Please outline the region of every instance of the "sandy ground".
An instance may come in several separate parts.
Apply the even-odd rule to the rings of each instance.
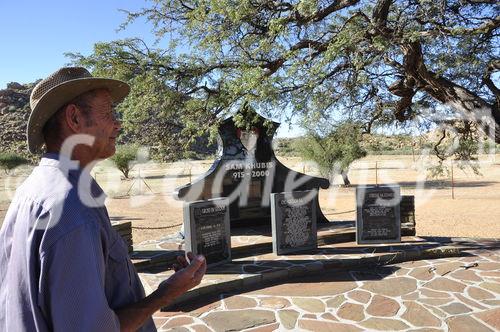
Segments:
[[[359,184],[399,184],[403,195],[416,195],[416,211],[417,235],[500,238],[500,154],[489,158],[481,157],[481,176],[474,175],[470,170],[465,172],[454,166],[454,185],[452,189],[450,176],[432,180],[425,179],[427,172],[420,169],[424,163],[422,158],[407,156],[369,156],[353,164],[349,173],[353,187],[340,187],[341,179],[335,179],[335,183],[329,189],[320,191],[320,204],[323,212],[330,221],[355,219],[355,186]],[[204,173],[211,165],[212,161],[205,161],[180,162],[169,164],[159,164],[149,163],[136,166],[131,173],[136,178],[132,180],[122,180],[120,174],[109,162],[105,161],[94,168],[93,174],[108,195],[106,203],[112,220],[132,220],[134,244],[151,239],[157,239],[178,231],[182,222],[182,203],[172,199],[171,193],[176,187],[187,183]],[[11,175],[0,174],[0,223],[2,222],[9,203],[16,188],[30,172],[29,167],[14,170]],[[278,158],[287,166],[298,171],[317,176],[315,165],[302,163],[299,158]]]

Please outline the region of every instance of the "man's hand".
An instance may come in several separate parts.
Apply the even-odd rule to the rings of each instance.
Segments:
[[[181,295],[190,289],[198,285],[201,281],[206,271],[206,259],[201,255],[194,256],[190,251],[187,256],[191,263],[188,263],[185,257],[181,256],[177,257],[178,264],[174,264],[173,268],[176,272],[170,277],[159,285],[158,291],[168,304],[172,299]]]
[[[183,257],[177,257],[178,264],[175,264],[174,268],[176,272],[170,277],[159,285],[158,289],[146,298],[142,300],[115,311],[118,316],[120,323],[120,327],[122,331],[136,331],[149,318],[158,310],[165,306],[169,305],[174,299],[199,284],[206,270],[206,260],[201,254],[195,257],[191,252],[187,254],[190,263]]]
[[[178,256],[176,257],[177,263],[172,265],[173,268],[176,272],[182,269],[187,267],[189,264],[185,256]],[[194,258],[194,256],[192,252],[188,252],[187,255],[187,256],[191,262]]]

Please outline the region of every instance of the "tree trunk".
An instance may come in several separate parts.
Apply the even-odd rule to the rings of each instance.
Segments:
[[[351,184],[349,178],[348,180],[348,176],[347,171],[342,171],[341,174],[343,181],[345,186],[350,186]]]
[[[460,111],[466,115],[470,115],[473,119],[468,119],[480,124],[483,131],[487,136],[494,136],[495,143],[500,143],[500,114],[499,105],[488,103],[470,90],[456,84],[451,81],[432,72],[427,69],[424,62],[421,46],[419,42],[415,42],[401,45],[404,56],[404,67],[406,75],[416,80],[417,84],[434,99],[446,105],[452,106],[455,109]]]

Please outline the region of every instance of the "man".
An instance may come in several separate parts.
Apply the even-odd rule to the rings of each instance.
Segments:
[[[129,258],[125,244],[118,234],[112,229],[104,202],[104,193],[89,174],[91,166],[98,160],[112,156],[115,151],[115,141],[120,129],[120,124],[115,117],[113,107],[129,93],[129,86],[121,81],[93,77],[85,68],[61,68],[37,85],[31,94],[30,103],[32,111],[28,122],[27,133],[29,150],[36,154],[45,144],[47,153],[42,157],[39,165],[18,189],[11,203],[0,232],[0,331],[115,331],[156,330],[151,317],[153,313],[199,283],[206,270],[206,263],[204,257],[188,254],[190,264],[183,258],[179,258],[176,273],[162,283],[156,291],[146,298],[138,276]]]

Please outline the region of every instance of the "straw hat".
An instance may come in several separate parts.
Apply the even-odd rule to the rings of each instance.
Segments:
[[[66,67],[58,70],[45,79],[39,82],[32,91],[30,98],[31,113],[28,121],[27,132],[27,137],[29,152],[34,153],[39,152],[44,144],[44,138],[42,132],[43,127],[49,118],[59,109],[67,103],[83,93],[96,89],[108,89],[114,103],[122,101],[128,95],[130,88],[128,84],[119,80],[93,77],[87,69],[80,67]]]

